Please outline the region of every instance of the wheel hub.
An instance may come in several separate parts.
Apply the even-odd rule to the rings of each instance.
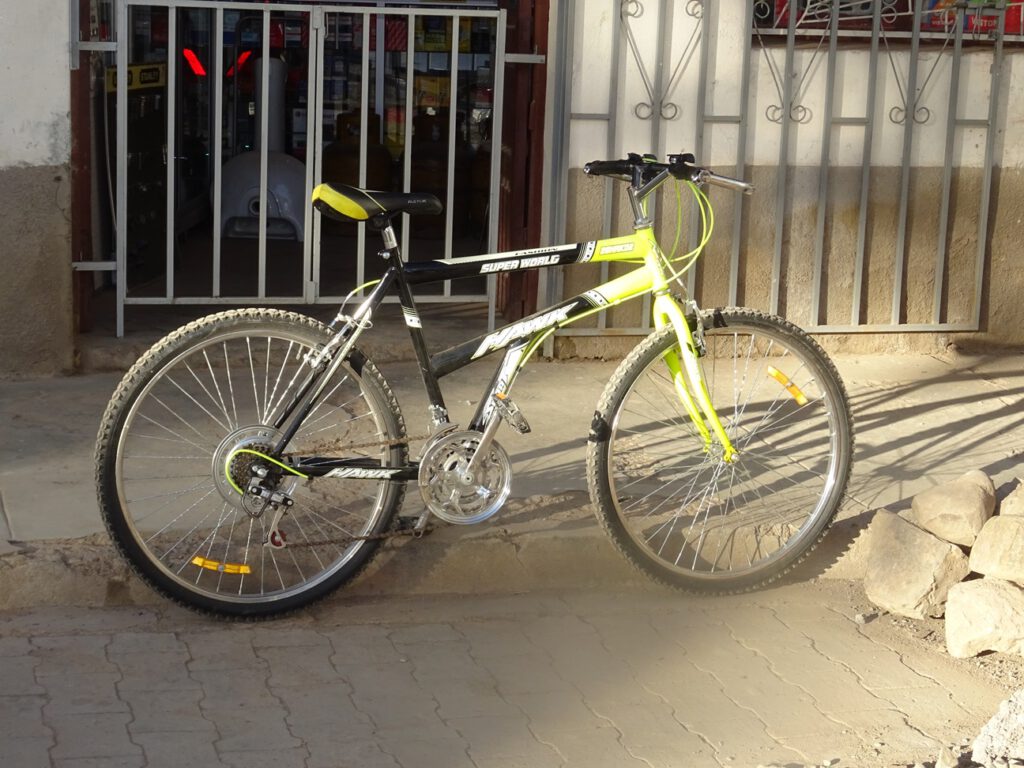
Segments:
[[[260,425],[252,425],[237,429],[224,438],[212,456],[211,471],[215,486],[225,501],[250,513],[245,504],[245,496],[239,493],[236,487],[246,490],[252,477],[252,468],[261,462],[260,456],[240,451],[244,450],[267,454],[281,436],[280,432],[272,427]],[[267,480],[268,486],[289,494],[296,484],[298,478],[288,475]]]

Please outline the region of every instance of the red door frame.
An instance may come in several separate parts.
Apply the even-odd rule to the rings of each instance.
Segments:
[[[506,54],[538,54],[545,57],[543,63],[506,62],[500,201],[498,244],[502,251],[540,246],[541,233],[544,143],[544,124],[546,93],[548,29],[550,0],[501,0],[500,5],[507,10],[507,35]],[[508,321],[515,320],[536,311],[538,271],[499,275],[498,279],[496,307]]]

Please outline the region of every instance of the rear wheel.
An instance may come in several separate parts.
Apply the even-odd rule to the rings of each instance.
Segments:
[[[246,487],[259,453],[269,452],[282,434],[273,425],[311,368],[303,362],[308,352],[331,339],[324,325],[297,314],[265,309],[223,312],[191,323],[157,343],[125,376],[104,415],[97,446],[97,480],[101,514],[112,537],[137,572],[158,591],[190,607],[224,615],[263,616],[292,610],[323,596],[355,576],[376,551],[380,541],[356,539],[387,532],[401,504],[405,486],[376,479],[305,479],[283,470],[273,483],[293,501],[279,521],[283,547],[268,546],[275,514],[254,507],[237,489]],[[400,466],[406,462],[405,428],[394,394],[371,362],[355,351],[326,386],[323,395],[286,450],[293,455],[332,455],[372,460],[373,464]]]
[[[608,385],[598,407],[588,454],[589,486],[598,517],[621,552],[638,568],[657,580],[689,590],[723,592],[756,588],[784,574],[819,542],[840,505],[850,472],[853,441],[847,394],[831,361],[809,335],[783,319],[748,310],[730,308],[717,311],[705,336],[707,352],[699,361],[716,411],[739,456],[726,463],[716,445],[708,449],[676,393],[664,356],[678,347],[675,333],[669,328],[652,334],[623,361]]]

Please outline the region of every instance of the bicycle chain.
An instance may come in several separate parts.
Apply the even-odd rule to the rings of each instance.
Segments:
[[[298,549],[334,545],[347,545],[359,541],[383,541],[395,538],[409,536],[420,538],[435,529],[434,525],[429,525],[422,529],[410,528],[406,529],[402,528],[394,529],[378,534],[356,535],[348,535],[342,537],[296,543],[287,543],[285,547]]]

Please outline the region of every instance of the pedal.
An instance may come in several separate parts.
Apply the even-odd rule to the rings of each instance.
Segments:
[[[494,402],[498,412],[502,419],[513,429],[520,434],[525,434],[530,432],[531,428],[519,408],[511,399],[507,394],[497,392],[494,396]]]

